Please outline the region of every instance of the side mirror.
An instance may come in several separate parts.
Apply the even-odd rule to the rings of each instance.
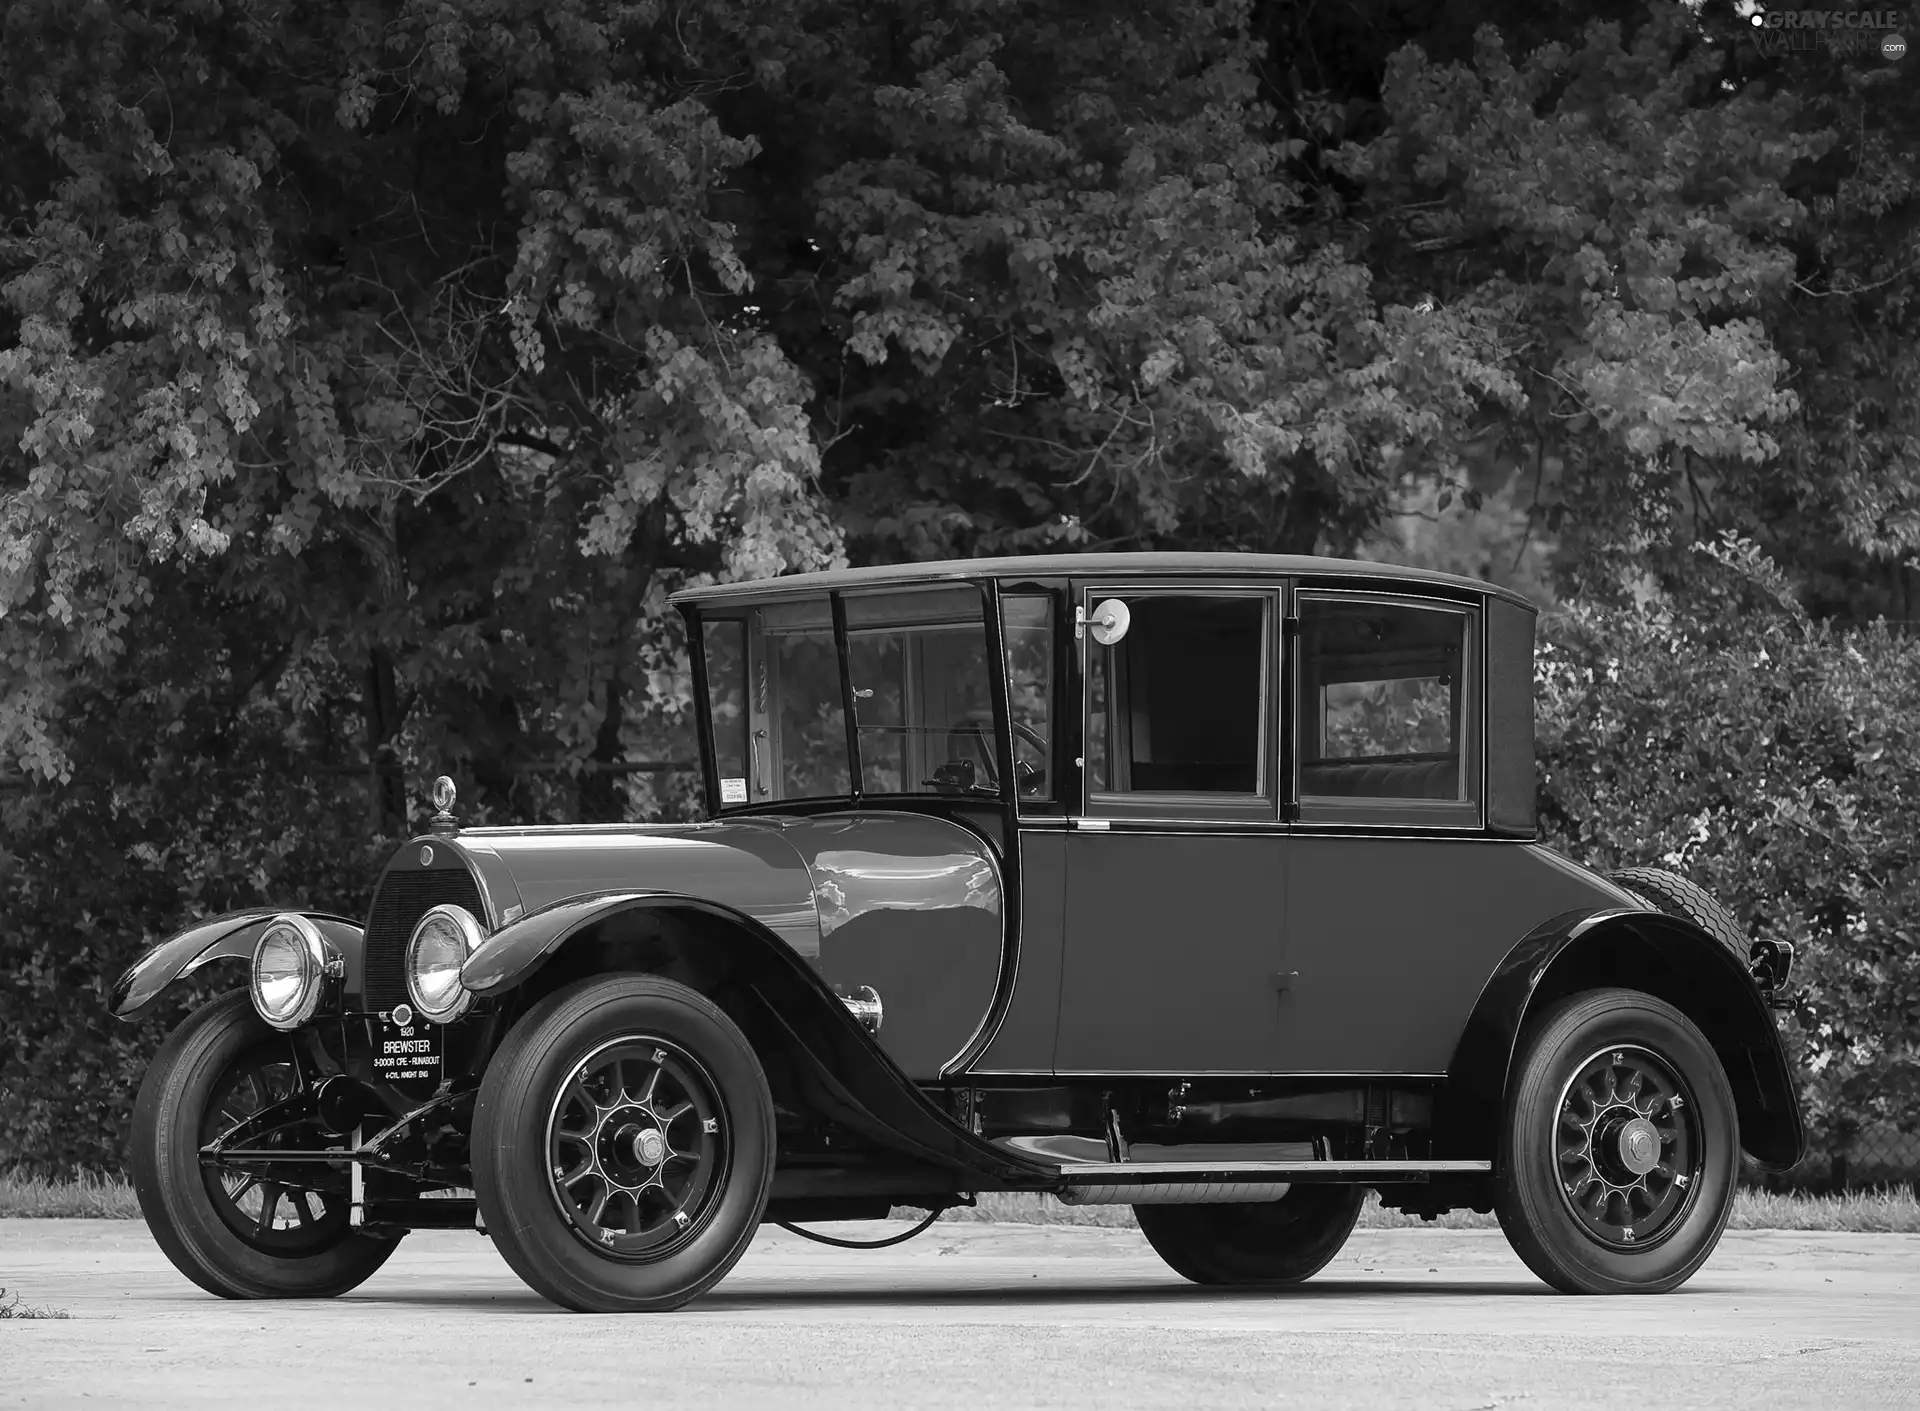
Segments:
[[[1130,625],[1130,610],[1124,602],[1118,599],[1106,599],[1098,605],[1089,619],[1092,638],[1102,646],[1112,646],[1121,641],[1127,633]]]

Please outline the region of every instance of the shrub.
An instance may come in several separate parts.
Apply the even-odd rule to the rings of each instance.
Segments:
[[[1913,866],[1920,819],[1920,644],[1881,623],[1849,630],[1810,621],[1766,562],[1740,541],[1727,540],[1703,554],[1683,601],[1651,593],[1636,603],[1571,605],[1543,620],[1537,664],[1539,774],[1543,825],[1551,841],[1596,868],[1651,862],[1689,875],[1731,907],[1754,935],[1797,945],[1796,993],[1786,1026],[1816,1147],[1843,1160],[1868,1130],[1911,1132],[1920,1122],[1920,940],[1920,871]]]

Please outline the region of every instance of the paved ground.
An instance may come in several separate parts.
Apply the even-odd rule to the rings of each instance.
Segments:
[[[1659,1298],[1577,1299],[1550,1294],[1523,1269],[1496,1232],[1364,1231],[1318,1280],[1286,1294],[1224,1295],[1175,1280],[1131,1230],[955,1224],[887,1252],[830,1251],[769,1230],[716,1293],[677,1315],[601,1319],[561,1313],[532,1296],[478,1235],[417,1233],[362,1290],[332,1303],[227,1303],[205,1296],[170,1269],[138,1223],[0,1220],[0,1284],[71,1319],[0,1322],[0,1407],[154,1406],[225,1407],[550,1405],[644,1407],[1152,1407],[1685,1408],[1920,1406],[1920,1237],[1730,1232],[1713,1262],[1680,1293]],[[835,1227],[868,1237],[886,1226]]]

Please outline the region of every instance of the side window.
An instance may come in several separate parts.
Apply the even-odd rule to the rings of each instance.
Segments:
[[[869,794],[962,793],[990,795],[999,793],[991,666],[982,593],[970,587],[849,595],[845,598],[850,676],[856,707],[862,791]]]
[[[1090,793],[1113,795],[1153,794],[1255,796],[1262,792],[1263,683],[1265,672],[1266,598],[1169,593],[1162,596],[1121,596],[1129,616],[1125,634],[1111,645],[1099,645],[1090,627],[1086,638],[1088,706],[1085,765]],[[1090,615],[1107,596],[1095,593],[1088,603]]]
[[[827,599],[821,598],[767,606],[760,613],[764,644],[764,670],[771,679],[764,692],[756,682],[755,694],[768,699],[773,740],[772,797],[778,799],[826,797],[851,793],[838,657]]]
[[[1053,656],[1052,599],[1044,595],[1012,595],[1002,598],[1002,624],[1015,764],[1021,800],[1050,801],[1054,795],[1049,771],[1052,736]]]
[[[749,803],[748,777],[750,773],[748,675],[745,621],[738,619],[706,619],[702,625],[711,728],[721,806]]]
[[[1469,749],[1474,710],[1471,617],[1465,610],[1300,595],[1301,659],[1298,723],[1300,798],[1406,800],[1471,803],[1475,797]]]

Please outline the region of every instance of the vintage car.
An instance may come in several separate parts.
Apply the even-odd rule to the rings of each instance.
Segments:
[[[232,962],[249,982],[188,1017],[155,1058],[138,1099],[132,1147],[137,1190],[155,1239],[188,1278],[224,1297],[337,1295],[369,1277],[413,1227],[478,1227],[534,1290],[574,1310],[664,1310],[694,1299],[733,1267],[762,1223],[880,1218],[903,1206],[937,1214],[982,1192],[1043,1192],[1070,1204],[1126,1203],[1171,1269],[1202,1284],[1291,1284],[1323,1268],[1352,1230],[1366,1189],[1409,1213],[1490,1208],[1538,1276],[1565,1292],[1667,1291],[1701,1267],[1726,1224],[1743,1152],[1763,1170],[1792,1165],[1806,1137],[1773,1014],[1791,961],[1682,878],[1649,868],[1600,877],[1536,841],[1531,605],[1484,582],[1373,563],[1239,554],[1083,554],[870,568],[697,588],[674,599],[689,628],[708,821],[677,826],[459,827],[443,777],[430,830],[391,854],[365,918],[260,909],[200,922],[150,949],[117,983],[113,1009],[133,1016],[184,976]]]

